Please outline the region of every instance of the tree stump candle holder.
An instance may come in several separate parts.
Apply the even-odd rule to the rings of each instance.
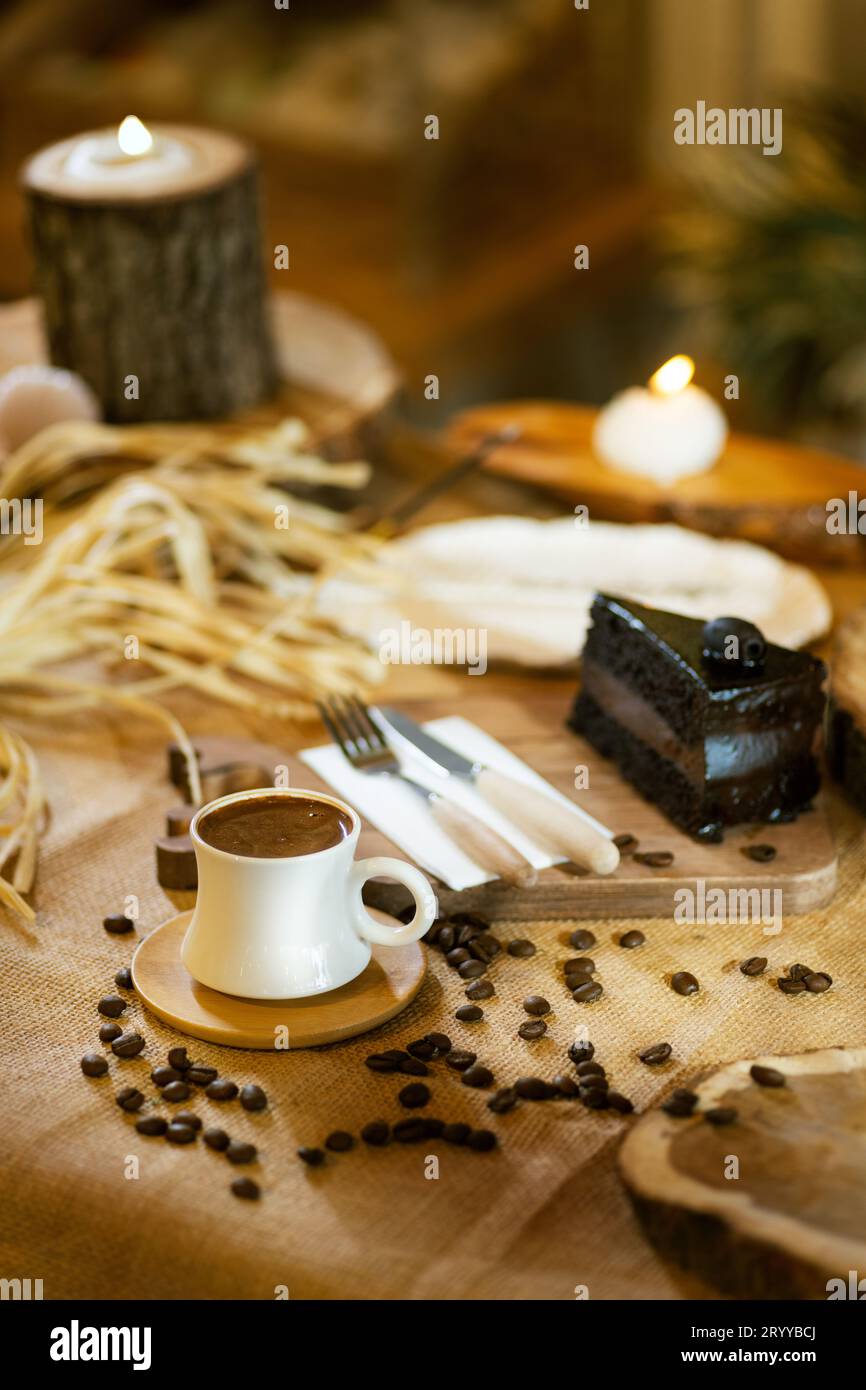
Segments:
[[[37,152],[22,171],[51,361],[78,373],[95,391],[107,420],[120,423],[214,418],[254,406],[277,391],[278,373],[267,307],[259,221],[257,167],[249,146],[225,133],[166,124],[149,131],[132,117],[116,131],[90,132]]]

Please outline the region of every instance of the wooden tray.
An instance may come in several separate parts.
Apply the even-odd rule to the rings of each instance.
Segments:
[[[866,559],[866,540],[860,535],[830,535],[826,528],[826,502],[863,489],[863,470],[840,455],[744,435],[730,435],[723,457],[710,472],[667,486],[605,467],[592,453],[591,438],[596,409],[546,401],[519,401],[480,406],[459,414],[448,428],[447,443],[456,450],[470,449],[482,437],[511,422],[520,426],[523,434],[515,443],[495,449],[486,463],[488,471],[542,487],[569,501],[586,505],[592,518],[621,522],[674,522],[715,536],[744,538],[765,545],[795,559],[833,565],[861,565]]]

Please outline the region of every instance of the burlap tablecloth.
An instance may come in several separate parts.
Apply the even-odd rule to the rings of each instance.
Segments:
[[[559,970],[568,929],[562,922],[499,928],[502,939],[531,934],[540,949],[531,960],[498,957],[491,973],[498,991],[481,1025],[460,1025],[452,1015],[463,999],[463,983],[431,951],[429,978],[415,1003],[394,1022],[354,1042],[302,1053],[256,1054],[192,1042],[191,1053],[239,1082],[258,1081],[271,1098],[267,1112],[255,1116],[196,1094],[193,1104],[202,1117],[259,1146],[260,1163],[238,1170],[200,1143],[187,1149],[140,1137],[113,1100],[121,1084],[139,1084],[150,1095],[149,1070],[180,1037],[132,1002],[126,1016],[148,1039],[144,1055],[126,1063],[112,1058],[110,1079],[86,1080],[78,1069],[81,1053],[98,1045],[96,1002],[131,956],[133,941],[105,934],[100,921],[132,892],[141,898],[140,936],[175,910],[155,882],[152,841],[176,795],[165,780],[163,744],[148,728],[131,730],[115,717],[99,717],[35,737],[54,813],[38,876],[39,926],[28,936],[3,913],[0,942],[3,969],[2,1204],[0,1277],[43,1279],[45,1298],[273,1298],[279,1285],[293,1298],[418,1299],[572,1299],[576,1285],[587,1285],[591,1299],[710,1296],[713,1292],[662,1263],[645,1241],[617,1177],[615,1155],[628,1121],[570,1103],[523,1103],[508,1116],[490,1116],[485,1093],[468,1089],[442,1062],[433,1066],[431,1114],[496,1129],[500,1150],[480,1155],[439,1143],[356,1150],[309,1171],[294,1156],[300,1144],[319,1144],[333,1127],[357,1131],[372,1117],[405,1118],[396,1101],[400,1078],[371,1073],[362,1063],[369,1051],[401,1045],[431,1029],[443,1030],[493,1068],[500,1086],[528,1073],[550,1077],[560,1068],[575,1026],[586,1022],[611,1079],[642,1109],[700,1068],[754,1052],[866,1043],[866,903],[862,822],[837,801],[831,806],[842,854],[839,892],[829,909],[787,921],[781,937],[765,938],[758,927],[676,926],[670,919],[641,923],[649,940],[639,951],[623,951],[610,940],[620,922],[591,923],[604,998],[583,1010],[564,997]],[[769,977],[796,959],[830,971],[836,983],[826,996],[785,998]],[[547,1038],[531,1044],[516,1038],[523,996],[546,993],[555,1007]],[[662,982],[671,968],[688,968],[703,982],[700,995],[683,1000]],[[257,1177],[264,1190],[259,1204],[241,1202],[229,1193],[229,1181],[243,1171]],[[652,1070],[635,1060],[639,1045],[670,1040],[675,1060]],[[731,964],[755,952],[770,956],[771,968],[762,980],[746,980]],[[218,713],[189,721],[198,732],[231,730],[233,718]],[[439,1154],[439,1179],[425,1178],[426,1154]],[[129,1156],[138,1158],[139,1177],[128,1178]]]

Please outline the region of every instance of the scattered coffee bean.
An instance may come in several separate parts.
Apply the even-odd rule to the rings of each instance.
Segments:
[[[473,1001],[484,1000],[493,997],[495,993],[494,985],[488,980],[482,978],[471,983],[465,991],[465,996]]]
[[[447,1142],[456,1145],[465,1145],[471,1132],[471,1127],[467,1124],[460,1122],[447,1124],[443,1127],[442,1138]]]
[[[597,939],[593,933],[587,929],[576,929],[569,937],[569,944],[576,950],[582,952],[589,951],[597,944]]]
[[[621,1113],[625,1114],[632,1113],[634,1108],[632,1101],[618,1092],[608,1090],[607,1096],[609,1107]]]
[[[451,1051],[452,1045],[450,1038],[442,1032],[434,1032],[426,1035],[425,1041],[434,1049],[433,1053],[434,1059],[445,1055]]]
[[[439,936],[443,923],[443,919],[437,919],[428,930],[421,938],[424,942],[431,946],[437,944]],[[411,912],[414,913],[414,907],[405,910],[407,914]],[[406,919],[406,923],[412,919],[407,915]]]
[[[586,1060],[576,1065],[576,1072],[579,1077],[583,1078],[592,1075],[605,1076],[605,1068],[597,1062],[592,1060]]]
[[[736,1120],[738,1111],[733,1107],[725,1107],[723,1106],[710,1109],[704,1112],[704,1119],[711,1124],[715,1126],[721,1126],[729,1124]]]
[[[784,1074],[777,1069],[759,1064],[753,1064],[750,1068],[750,1075],[757,1084],[766,1087],[781,1087],[786,1084]]]
[[[419,1060],[424,1061],[430,1060],[434,1058],[436,1051],[435,1046],[426,1038],[416,1040],[407,1044],[407,1052],[413,1057]]]
[[[471,1051],[462,1049],[452,1049],[446,1057],[446,1064],[453,1069],[461,1071],[465,1070],[476,1062],[477,1058],[477,1054]]]
[[[551,1012],[551,1008],[549,1003],[544,997],[532,994],[526,997],[523,1002],[523,1009],[529,1014],[533,1016],[541,1016]]]
[[[422,1141],[427,1137],[426,1130],[426,1124],[422,1118],[413,1118],[399,1121],[393,1126],[392,1135],[395,1141],[402,1143],[413,1143]]]
[[[465,924],[457,930],[456,942],[458,946],[464,947],[469,947],[474,940],[484,935],[484,929],[477,925]]]
[[[510,956],[520,958],[528,958],[535,955],[537,949],[535,944],[531,941],[527,939],[518,939],[510,942],[507,947],[507,952]]]
[[[638,1054],[641,1061],[648,1065],[656,1065],[664,1062],[672,1055],[672,1046],[666,1042],[655,1044],[644,1049]]]
[[[238,1197],[245,1200],[257,1200],[260,1196],[260,1187],[255,1181],[247,1177],[234,1179],[230,1185],[230,1189],[233,1194]]]
[[[114,914],[106,917],[103,921],[103,926],[105,930],[111,934],[125,934],[134,930],[134,921],[124,914]]]
[[[551,1083],[560,1096],[570,1099],[579,1097],[579,1089],[578,1085],[573,1078],[565,1074],[557,1074],[553,1079]]]
[[[644,944],[646,939],[644,934],[637,929],[633,929],[624,933],[619,939],[618,943],[621,948],[628,949],[633,949]]]
[[[479,1152],[486,1152],[495,1148],[497,1143],[496,1135],[491,1131],[484,1129],[470,1131],[467,1141],[467,1146],[474,1151]]]
[[[458,973],[462,979],[469,981],[479,978],[487,973],[487,964],[480,960],[475,959],[471,959],[458,966]]]
[[[228,1134],[220,1128],[216,1127],[212,1127],[205,1130],[203,1135],[204,1141],[210,1148],[216,1151],[222,1152],[226,1150],[231,1142]]]
[[[522,1023],[518,1028],[518,1034],[521,1039],[531,1041],[536,1040],[544,1035],[547,1031],[547,1023],[542,1019],[536,1019]]]
[[[303,1163],[311,1167],[317,1167],[323,1164],[326,1156],[324,1150],[318,1147],[302,1146],[297,1151],[297,1155]]]
[[[795,963],[788,968],[787,973],[790,979],[797,981],[805,979],[809,974],[813,973],[811,967],[800,963]]]
[[[409,1056],[407,1051],[400,1049],[386,1049],[381,1055],[386,1058],[390,1059],[394,1063],[398,1069],[406,1061]]]
[[[609,1083],[606,1077],[602,1075],[593,1073],[580,1077],[579,1082],[579,1088],[581,1095],[586,1090],[609,1090]]]
[[[699,1098],[695,1093],[684,1088],[677,1088],[662,1104],[662,1110],[673,1117],[682,1118],[692,1115]]]
[[[819,993],[824,992],[830,988],[832,984],[832,980],[830,976],[824,972],[814,972],[805,977],[804,983],[808,992]]]
[[[566,976],[577,973],[592,975],[596,972],[596,963],[590,956],[580,956],[567,959],[564,963],[563,969]]]
[[[407,1057],[400,1062],[398,1070],[402,1073],[417,1076],[425,1076],[429,1074],[429,1068],[425,1063],[414,1057]]]
[[[170,1066],[162,1064],[154,1068],[151,1074],[151,1078],[155,1085],[160,1088],[165,1087],[171,1083],[182,1080],[182,1074],[174,1068]]]
[[[384,1073],[390,1073],[396,1071],[399,1065],[392,1056],[381,1054],[371,1054],[365,1058],[365,1065],[372,1071]]]
[[[613,840],[614,845],[623,853],[634,850],[637,846],[639,842],[636,837],[628,833],[623,833],[615,836]]]
[[[655,868],[665,868],[670,866],[674,861],[674,856],[672,852],[668,851],[653,851],[655,852],[635,853],[634,856],[635,861],[643,864],[648,867]]]
[[[205,1089],[205,1094],[211,1099],[219,1101],[227,1101],[232,1100],[238,1096],[238,1087],[233,1081],[225,1079],[218,1079],[210,1082]]]
[[[99,1001],[97,1007],[98,1012],[102,1015],[109,1018],[117,1018],[123,1013],[127,1006],[127,1002],[117,995],[104,995]]]
[[[240,1103],[243,1108],[251,1112],[259,1111],[267,1107],[267,1096],[260,1086],[251,1083],[243,1086],[240,1091]]]
[[[141,1118],[137,1121],[135,1127],[138,1133],[148,1136],[160,1136],[165,1134],[167,1129],[167,1122],[163,1117],[155,1115],[150,1115]]]
[[[763,973],[766,968],[768,962],[766,958],[758,956],[753,956],[740,963],[740,972],[747,976],[757,976]]]
[[[454,947],[456,940],[456,929],[452,926],[447,924],[440,929],[437,943],[441,951],[446,955]]]
[[[216,1068],[203,1065],[189,1066],[183,1074],[186,1081],[200,1088],[208,1086],[217,1080],[218,1073]]]
[[[186,1071],[190,1069],[192,1065],[188,1058],[186,1047],[180,1046],[171,1048],[168,1054],[168,1064],[179,1071]]]
[[[686,971],[678,971],[671,978],[671,988],[677,993],[683,996],[691,995],[699,991],[700,988],[698,980],[690,973]]]
[[[346,1131],[338,1130],[328,1135],[325,1141],[325,1147],[331,1151],[336,1152],[346,1152],[352,1148],[354,1144],[354,1140],[352,1135]]]
[[[112,1021],[107,1021],[100,1026],[98,1033],[99,1040],[105,1043],[111,1043],[122,1034],[123,1030],[121,1026]]]
[[[603,987],[599,982],[589,980],[575,987],[572,993],[572,997],[576,1002],[588,1004],[593,1002],[600,998],[603,993]]]
[[[587,1108],[596,1109],[605,1109],[609,1107],[609,1100],[607,1091],[602,1088],[585,1088],[581,1087],[580,1094],[580,1100]]]
[[[189,1084],[182,1080],[177,1080],[168,1082],[162,1089],[163,1098],[170,1103],[176,1103],[188,1099],[190,1092]]]
[[[419,1081],[403,1087],[398,1094],[398,1100],[405,1108],[420,1108],[428,1104],[430,1099],[430,1092],[428,1087]]]
[[[794,979],[787,977],[780,977],[777,982],[779,988],[784,994],[796,995],[805,993],[807,988],[804,979]]]
[[[488,1068],[480,1064],[473,1064],[462,1072],[462,1080],[463,1084],[477,1089],[489,1087],[493,1083],[494,1075]]]
[[[507,1087],[496,1091],[487,1103],[489,1109],[495,1113],[507,1113],[516,1106],[518,1097],[514,1087]]]
[[[80,1064],[83,1074],[90,1077],[98,1077],[104,1075],[108,1072],[108,1062],[104,1055],[93,1051],[89,1051],[82,1056]]]
[[[453,968],[457,968],[462,964],[470,961],[472,958],[468,950],[462,947],[455,947],[446,956],[447,963]]]
[[[129,990],[133,988],[133,984],[130,966],[122,966],[116,973],[114,979],[118,988]]]
[[[361,1138],[370,1146],[383,1146],[387,1144],[390,1136],[390,1126],[382,1120],[367,1123],[361,1130]]]
[[[579,1067],[583,1063],[593,1060],[595,1050],[592,1042],[576,1040],[569,1045],[568,1054],[573,1063]]]
[[[424,1120],[426,1136],[429,1138],[438,1138],[442,1136],[445,1126],[445,1122],[435,1117],[425,1116]]]
[[[758,863],[766,863],[775,859],[777,852],[776,848],[771,845],[763,843],[746,846],[742,851],[745,856]]]
[[[184,1124],[196,1131],[202,1130],[202,1122],[199,1116],[193,1112],[185,1109],[184,1111],[176,1112],[172,1118],[172,1123],[180,1124]]]
[[[483,933],[469,943],[468,949],[474,958],[488,965],[501,951],[502,947],[497,938],[488,933]]]
[[[541,1078],[533,1077],[520,1077],[513,1087],[517,1095],[521,1098],[536,1101],[551,1098],[555,1093],[553,1087]]]
[[[195,1138],[195,1131],[190,1126],[173,1123],[168,1123],[165,1133],[165,1137],[168,1142],[176,1144],[185,1144],[194,1142]]]
[[[455,1012],[455,1018],[462,1022],[475,1022],[480,1021],[483,1017],[483,1010],[476,1005],[466,1005],[458,1008]]]
[[[231,1141],[225,1150],[226,1158],[235,1165],[245,1164],[254,1161],[257,1155],[257,1148],[251,1143],[239,1141]]]
[[[130,1058],[138,1055],[143,1049],[145,1045],[143,1037],[136,1032],[123,1032],[112,1044],[112,1050],[116,1056],[123,1058]]]

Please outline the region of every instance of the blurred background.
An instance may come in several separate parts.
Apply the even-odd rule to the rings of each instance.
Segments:
[[[685,350],[698,360],[698,379],[718,396],[726,373],[740,376],[742,397],[727,406],[733,428],[793,436],[866,457],[866,58],[863,0],[596,0],[580,11],[571,0],[292,0],[288,11],[267,0],[7,0],[0,7],[0,299],[13,300],[30,291],[31,268],[16,173],[25,157],[46,142],[126,116],[221,125],[248,137],[261,152],[268,244],[290,247],[291,269],[273,273],[276,284],[336,302],[376,329],[404,371],[404,409],[413,422],[434,426],[458,408],[478,400],[541,395],[596,403],[648,375],[671,353]],[[783,107],[784,151],[773,159],[756,147],[702,148],[675,145],[673,112],[702,100],[713,106]],[[440,378],[440,400],[425,400],[424,379],[431,372]],[[590,247],[590,269],[574,269],[574,245]],[[424,139],[425,116],[439,117],[439,140]]]

